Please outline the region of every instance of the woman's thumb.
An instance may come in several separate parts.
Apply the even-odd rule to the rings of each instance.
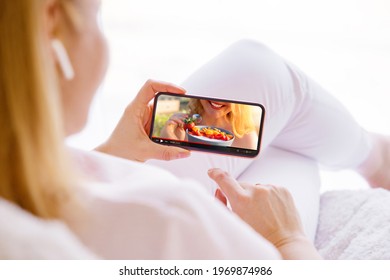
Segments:
[[[186,158],[190,156],[191,155],[190,151],[181,148],[165,146],[157,144],[156,144],[154,153],[155,154],[151,156],[156,159],[168,161],[178,159]]]

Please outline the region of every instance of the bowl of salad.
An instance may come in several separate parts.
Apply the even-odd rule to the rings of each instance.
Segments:
[[[205,144],[217,146],[223,146],[228,147],[232,145],[235,138],[232,132],[224,129],[212,126],[196,125],[198,126],[192,126],[186,127],[186,137],[189,142]]]

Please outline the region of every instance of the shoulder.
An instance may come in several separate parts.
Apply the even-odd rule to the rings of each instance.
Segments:
[[[27,212],[19,207],[0,198],[0,259],[94,259],[96,258],[76,237],[63,223],[56,221],[49,221],[43,220]]]
[[[242,137],[236,139],[236,145],[243,148],[254,149],[256,149],[258,142],[258,136],[256,132],[254,131],[247,133]]]

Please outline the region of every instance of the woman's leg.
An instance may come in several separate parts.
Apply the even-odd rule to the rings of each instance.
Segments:
[[[261,103],[265,106],[266,114],[263,142],[263,148],[267,147],[269,144],[310,157],[329,167],[336,168],[349,168],[358,166],[368,155],[370,148],[370,143],[366,131],[359,126],[342,104],[316,83],[294,66],[289,63],[262,44],[253,41],[245,40],[235,44],[193,74],[183,85],[191,93],[198,95],[213,96],[230,99],[238,99]]]
[[[212,188],[213,184],[207,177],[207,170],[212,167],[219,167],[231,173],[237,178],[253,161],[262,159],[262,152],[270,145],[303,155],[332,168],[354,168],[361,164],[370,152],[370,140],[366,131],[359,126],[343,106],[333,97],[294,66],[289,63],[262,44],[247,39],[234,44],[189,77],[183,84],[189,94],[255,102],[263,104],[266,110],[266,115],[260,157],[253,160],[194,152],[190,158],[171,162],[161,162],[151,161],[151,163],[170,170],[179,176],[191,177]]]

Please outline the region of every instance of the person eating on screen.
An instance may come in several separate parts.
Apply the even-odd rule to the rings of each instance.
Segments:
[[[226,141],[232,138],[230,135],[235,135],[231,146],[246,149],[251,149],[256,150],[258,143],[258,133],[253,119],[254,117],[251,106],[242,104],[223,102],[213,101],[205,99],[191,99],[188,105],[189,113],[174,113],[165,124],[161,131],[161,137],[163,138],[183,141],[187,140],[186,135],[189,129],[186,124],[191,123],[193,118],[192,116],[198,116],[199,121],[195,120],[196,125],[203,125],[211,128],[222,129],[233,133],[232,134],[222,135],[227,138],[219,141]],[[199,129],[196,127],[191,129],[197,134]]]

